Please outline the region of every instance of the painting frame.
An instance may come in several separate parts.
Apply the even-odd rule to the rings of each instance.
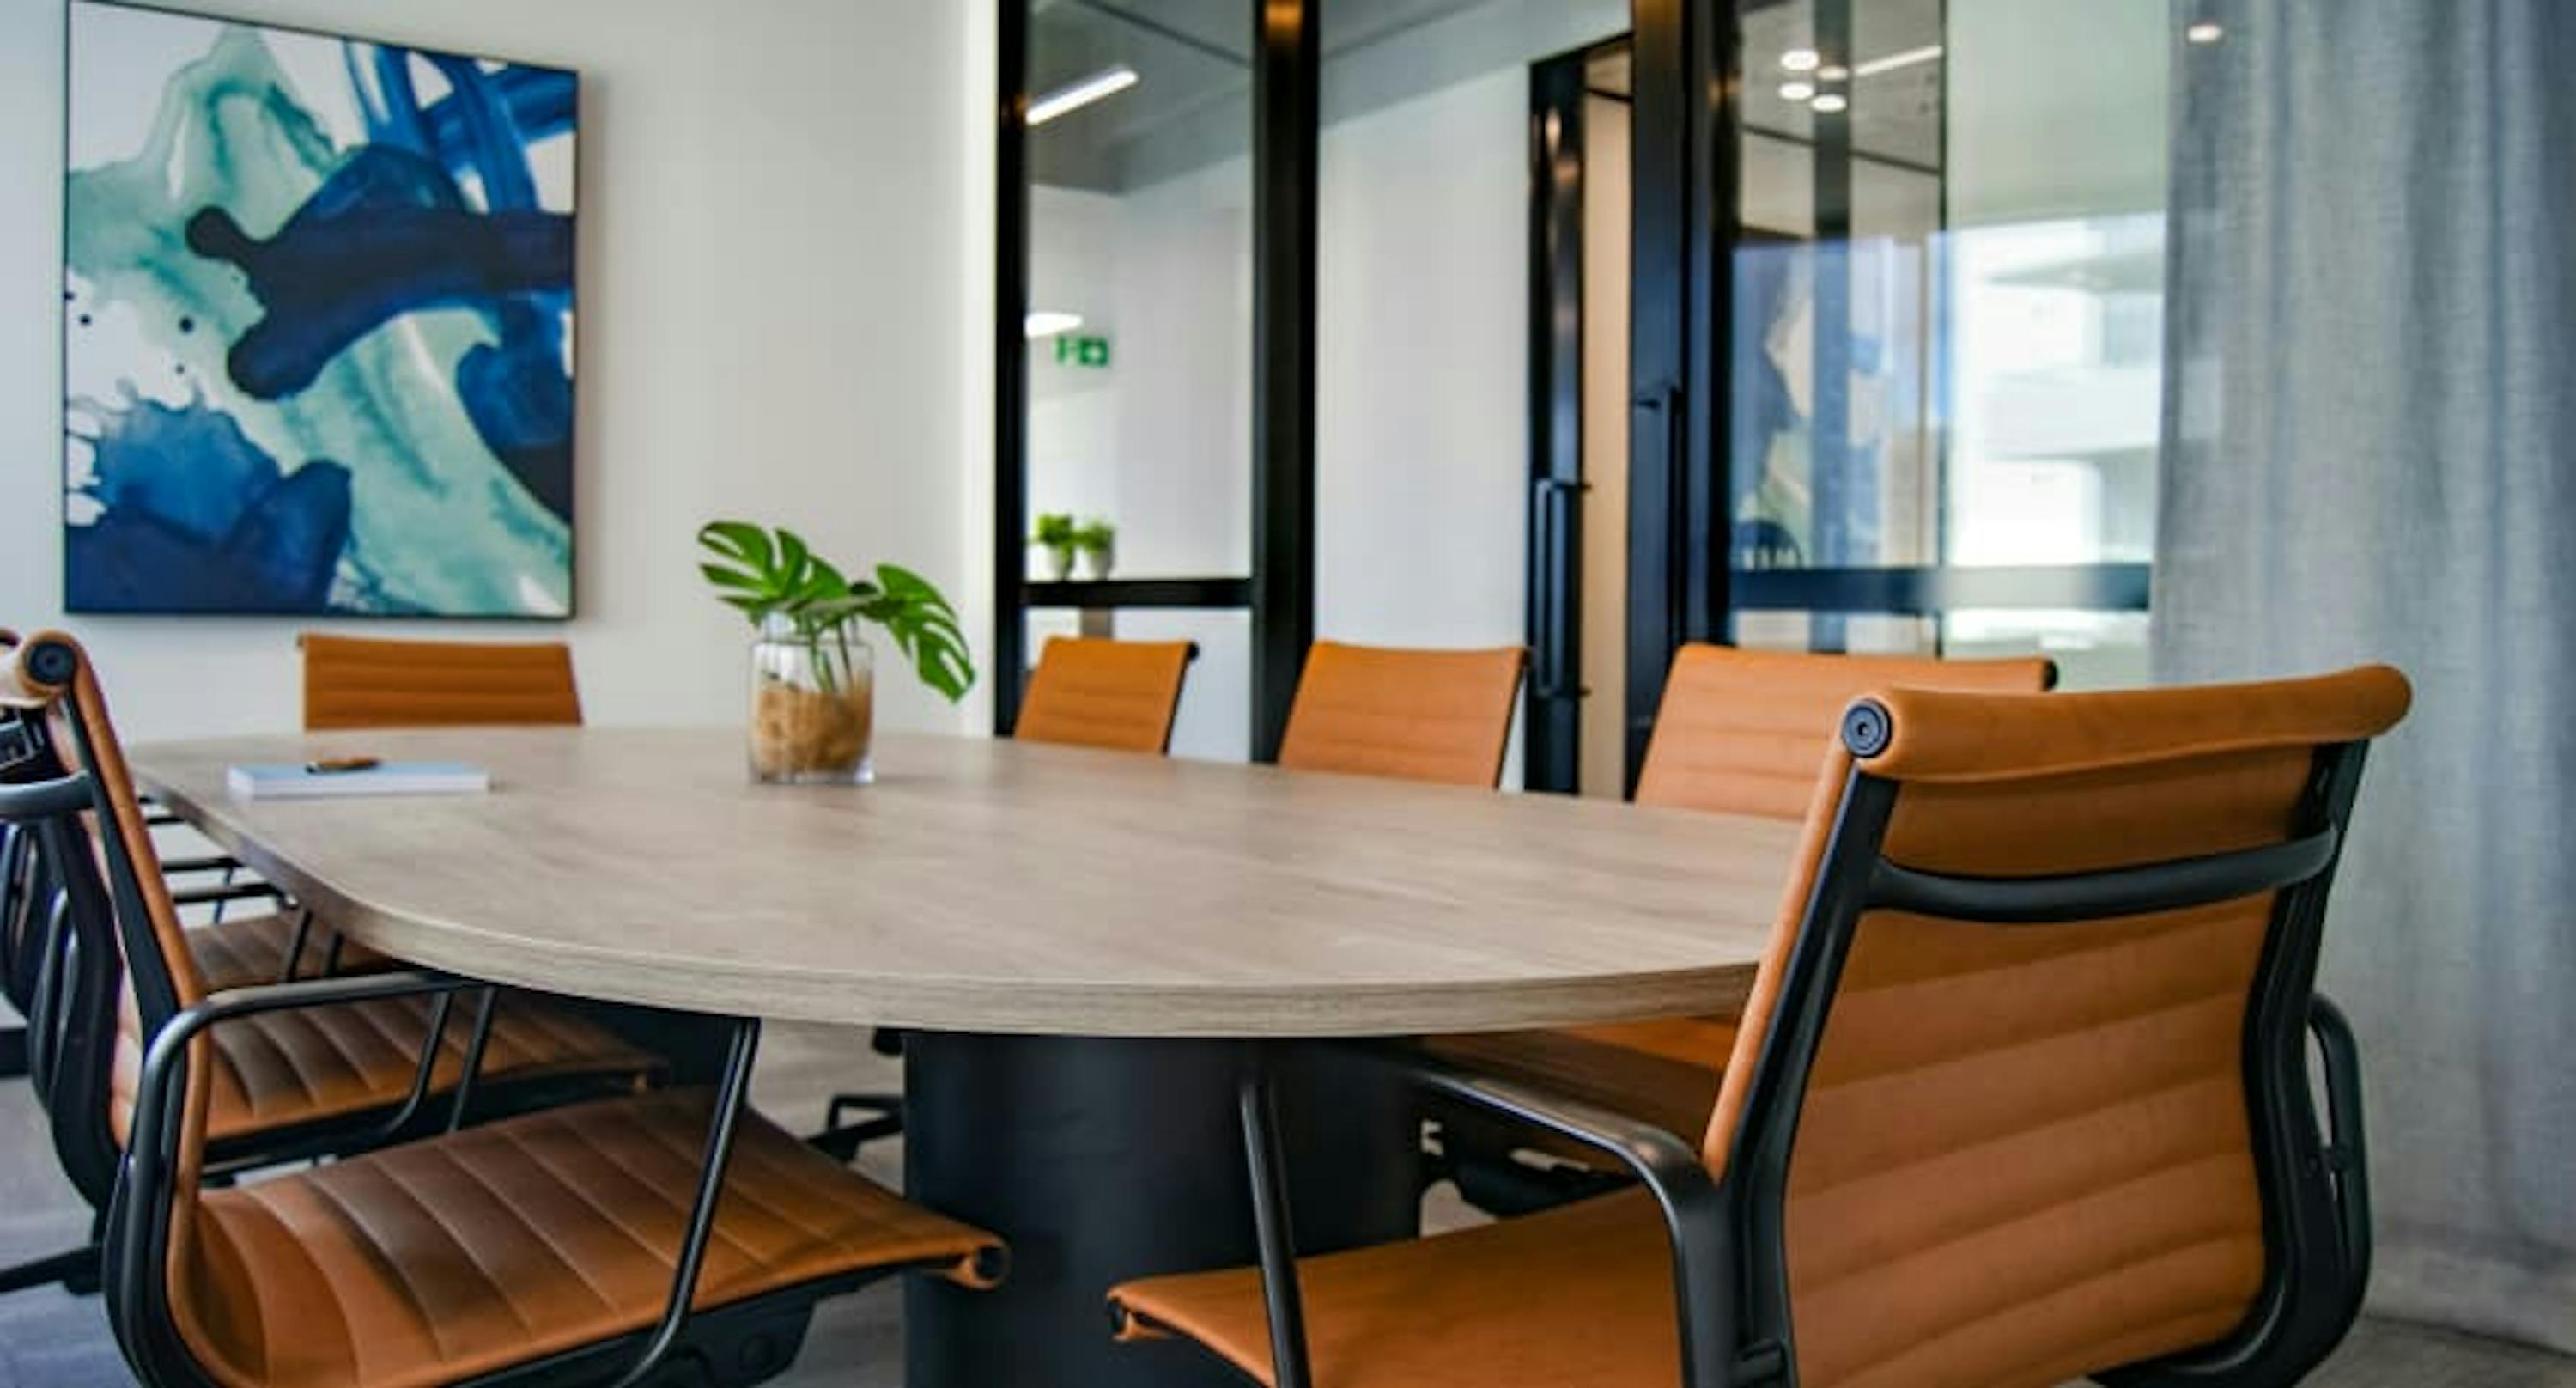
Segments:
[[[74,615],[528,623],[562,623],[580,615],[579,394],[575,347],[580,278],[579,223],[583,82],[577,68],[131,0],[67,0],[64,13],[59,349],[62,441],[56,480],[62,610]],[[197,256],[231,262],[222,268],[260,312],[253,328],[267,327],[285,299],[320,298],[308,286],[343,283],[345,276],[297,274],[298,265],[269,276],[280,297],[263,296],[256,254],[277,248],[313,212],[311,230],[323,225],[323,213],[351,210],[400,218],[428,212],[448,219],[406,242],[396,221],[341,226],[344,245],[428,247],[427,259],[470,264],[461,288],[449,273],[419,299],[379,312],[367,326],[353,329],[327,304],[307,318],[337,325],[330,332],[307,334],[339,343],[305,350],[303,369],[277,373],[286,385],[261,380],[268,401],[312,389],[363,351],[393,353],[385,339],[400,333],[416,370],[412,397],[428,379],[427,401],[409,397],[401,416],[445,414],[435,440],[394,436],[402,476],[460,469],[440,484],[475,505],[512,512],[501,532],[517,541],[513,560],[477,566],[449,552],[458,529],[396,524],[370,515],[365,464],[381,470],[386,460],[356,448],[344,464],[337,453],[274,457],[271,483],[287,484],[321,461],[344,473],[343,540],[331,553],[327,583],[317,597],[309,582],[287,597],[244,580],[154,596],[100,583],[96,527],[118,506],[99,501],[109,479],[99,428],[102,396],[82,393],[104,368],[85,359],[74,337],[110,299],[85,301],[79,255],[86,208],[92,223],[101,221],[81,196],[83,179],[112,172],[84,159],[84,57],[84,21],[91,27],[165,23],[199,30],[215,44],[202,57],[164,73],[150,124],[157,131],[171,119],[176,83],[201,63],[213,63],[227,44],[326,46],[344,56],[353,89],[358,88],[361,57],[415,71],[428,98],[407,104],[416,127],[433,135],[424,151],[394,150],[410,160],[380,157],[376,139],[333,128],[287,101],[302,138],[324,137],[330,163],[304,170],[317,184],[285,216],[256,221],[228,203],[210,202],[186,215],[181,232]],[[523,182],[538,200],[502,206],[511,178],[487,162],[460,166],[436,140],[460,129],[482,136],[494,123],[474,126],[465,87],[507,107]],[[129,377],[117,381],[122,397],[104,408],[129,414],[146,403],[157,418],[173,415],[228,394],[243,395],[243,342],[218,327],[203,340],[226,346],[221,375],[198,369],[187,402],[172,406]],[[422,593],[368,568],[369,553],[359,547],[370,525],[399,539],[376,552],[401,554],[404,534],[420,551],[414,561],[441,579]],[[512,315],[461,349],[465,319]],[[200,235],[199,220],[218,211],[231,223],[229,239]],[[438,320],[444,355],[422,351],[420,322]],[[434,195],[416,190],[440,181],[420,176],[424,167],[444,171],[452,192]],[[362,89],[334,94],[363,108],[371,128],[377,112]],[[360,162],[373,162],[379,172],[334,188]],[[377,196],[390,184],[414,189],[408,200]],[[530,348],[512,330],[531,322],[538,326]],[[543,106],[544,116],[523,122],[516,119],[531,103]],[[129,576],[144,567],[130,563],[104,571]],[[261,360],[293,359],[293,352],[268,351]],[[244,525],[227,534],[266,533],[261,527]],[[305,546],[306,558],[321,552],[325,540]],[[499,256],[483,249],[495,242],[511,248]],[[247,435],[238,424],[229,431],[236,444]],[[388,165],[410,178],[379,176]],[[179,332],[192,332],[190,317],[180,316]],[[541,428],[520,427],[534,414]]]

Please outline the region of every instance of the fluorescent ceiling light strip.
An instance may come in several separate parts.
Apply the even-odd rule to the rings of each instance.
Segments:
[[[1856,76],[1867,77],[1939,59],[1945,54],[1943,46],[1935,44],[1902,51],[1859,64],[1854,70]]]
[[[1032,100],[1026,120],[1030,126],[1041,125],[1137,85],[1141,78],[1133,68],[1119,64],[1075,81]]]

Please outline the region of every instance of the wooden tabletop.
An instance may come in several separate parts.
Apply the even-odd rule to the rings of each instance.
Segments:
[[[1112,1036],[1348,1036],[1501,1029],[1707,1012],[1739,1005],[1778,909],[1796,826],[1761,820],[965,738],[881,736],[874,786],[785,788],[747,785],[740,732],[500,730],[241,739],[139,748],[132,759],[145,788],[362,943],[419,963],[505,983],[624,1002],[761,1016],[956,1031]],[[351,755],[476,762],[493,773],[488,796],[251,802],[228,795],[227,767]]]

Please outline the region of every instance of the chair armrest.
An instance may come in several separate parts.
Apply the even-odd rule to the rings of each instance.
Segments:
[[[1561,1096],[1541,1088],[1457,1066],[1411,1050],[1398,1050],[1382,1045],[1356,1044],[1340,1048],[1343,1053],[1421,1088],[1588,1147],[1612,1157],[1652,1188],[1668,1184],[1679,1194],[1695,1184],[1715,1189],[1699,1152],[1675,1134],[1624,1114]]]
[[[1728,1197],[1695,1148],[1676,1135],[1630,1116],[1556,1095],[1542,1089],[1456,1067],[1408,1049],[1353,1042],[1336,1051],[1434,1093],[1599,1151],[1633,1172],[1659,1205],[1670,1241],[1686,1388],[1720,1388],[1777,1374],[1778,1347],[1756,1347],[1739,1363],[1734,1331],[1734,1247]]]
[[[23,824],[96,809],[92,783],[86,773],[74,774],[23,785],[0,785],[0,821]]]

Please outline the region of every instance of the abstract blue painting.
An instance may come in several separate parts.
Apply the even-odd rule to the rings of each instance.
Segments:
[[[86,0],[70,4],[65,242],[65,605],[70,611],[562,618],[573,608],[573,377],[576,76],[565,71]]]

